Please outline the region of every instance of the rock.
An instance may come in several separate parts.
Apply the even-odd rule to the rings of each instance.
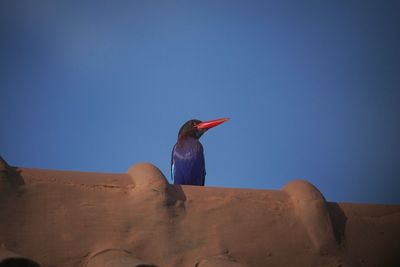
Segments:
[[[304,180],[294,180],[283,187],[283,189],[290,197],[294,206],[296,215],[303,224],[315,248],[319,253],[324,254],[337,249],[337,246],[331,221],[325,199],[319,190],[312,184]]]
[[[134,190],[147,191],[165,192],[168,186],[168,182],[162,173],[157,167],[152,164],[148,163],[138,163],[131,167],[128,171],[128,173],[131,177],[135,185]]]

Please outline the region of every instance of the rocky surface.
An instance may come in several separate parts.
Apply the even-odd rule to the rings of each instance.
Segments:
[[[137,164],[124,174],[74,172],[10,167],[4,160],[0,158],[0,266],[40,266],[44,267],[163,266],[223,267],[264,266],[348,266],[400,266],[400,205],[365,205],[346,203],[329,203],[313,185],[303,180],[296,180],[286,185],[280,190],[258,190],[170,185],[161,172],[153,165],[146,163]]]

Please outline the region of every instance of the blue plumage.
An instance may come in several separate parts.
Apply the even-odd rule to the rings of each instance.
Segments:
[[[171,171],[174,184],[193,185],[199,185],[203,186],[205,181],[205,164],[204,157],[203,148],[201,144],[198,140],[194,138],[189,137],[179,140],[174,147],[172,153],[172,166]]]
[[[229,119],[223,118],[215,120],[203,122],[198,120],[189,120],[180,128],[178,135],[178,140],[173,148],[171,158],[171,176],[174,181],[174,184],[183,185],[195,185],[204,186],[206,173],[204,156],[202,144],[199,142],[199,138],[209,129],[221,124]]]

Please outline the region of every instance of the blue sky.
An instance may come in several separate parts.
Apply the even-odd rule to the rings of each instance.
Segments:
[[[278,189],[294,178],[304,178],[315,184],[330,201],[376,203],[400,203],[400,15],[399,1],[84,1],[10,1],[0,1],[0,112],[2,119],[0,138],[0,154],[12,165],[38,168],[106,172],[125,172],[132,165],[143,160],[156,164],[169,179],[170,154],[180,127],[185,121],[194,118],[202,120],[230,117],[231,121],[207,132],[201,139],[205,150],[207,172],[206,185],[213,186]]]

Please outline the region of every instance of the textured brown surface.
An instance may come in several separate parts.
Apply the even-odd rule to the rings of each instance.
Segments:
[[[400,266],[400,205],[363,205],[339,203],[327,203],[317,189],[305,181],[295,181],[285,186],[283,190],[255,190],[169,185],[159,170],[149,163],[137,164],[126,174],[84,173],[20,168],[16,169],[5,165],[0,167],[0,244],[7,250],[40,263],[42,267],[64,267],[93,266],[95,260],[98,266],[106,266],[105,261],[112,261],[112,255],[126,255],[127,260],[119,260],[118,266],[126,266],[124,262],[150,263],[159,266],[335,266]],[[112,251],[104,256],[104,251]]]

